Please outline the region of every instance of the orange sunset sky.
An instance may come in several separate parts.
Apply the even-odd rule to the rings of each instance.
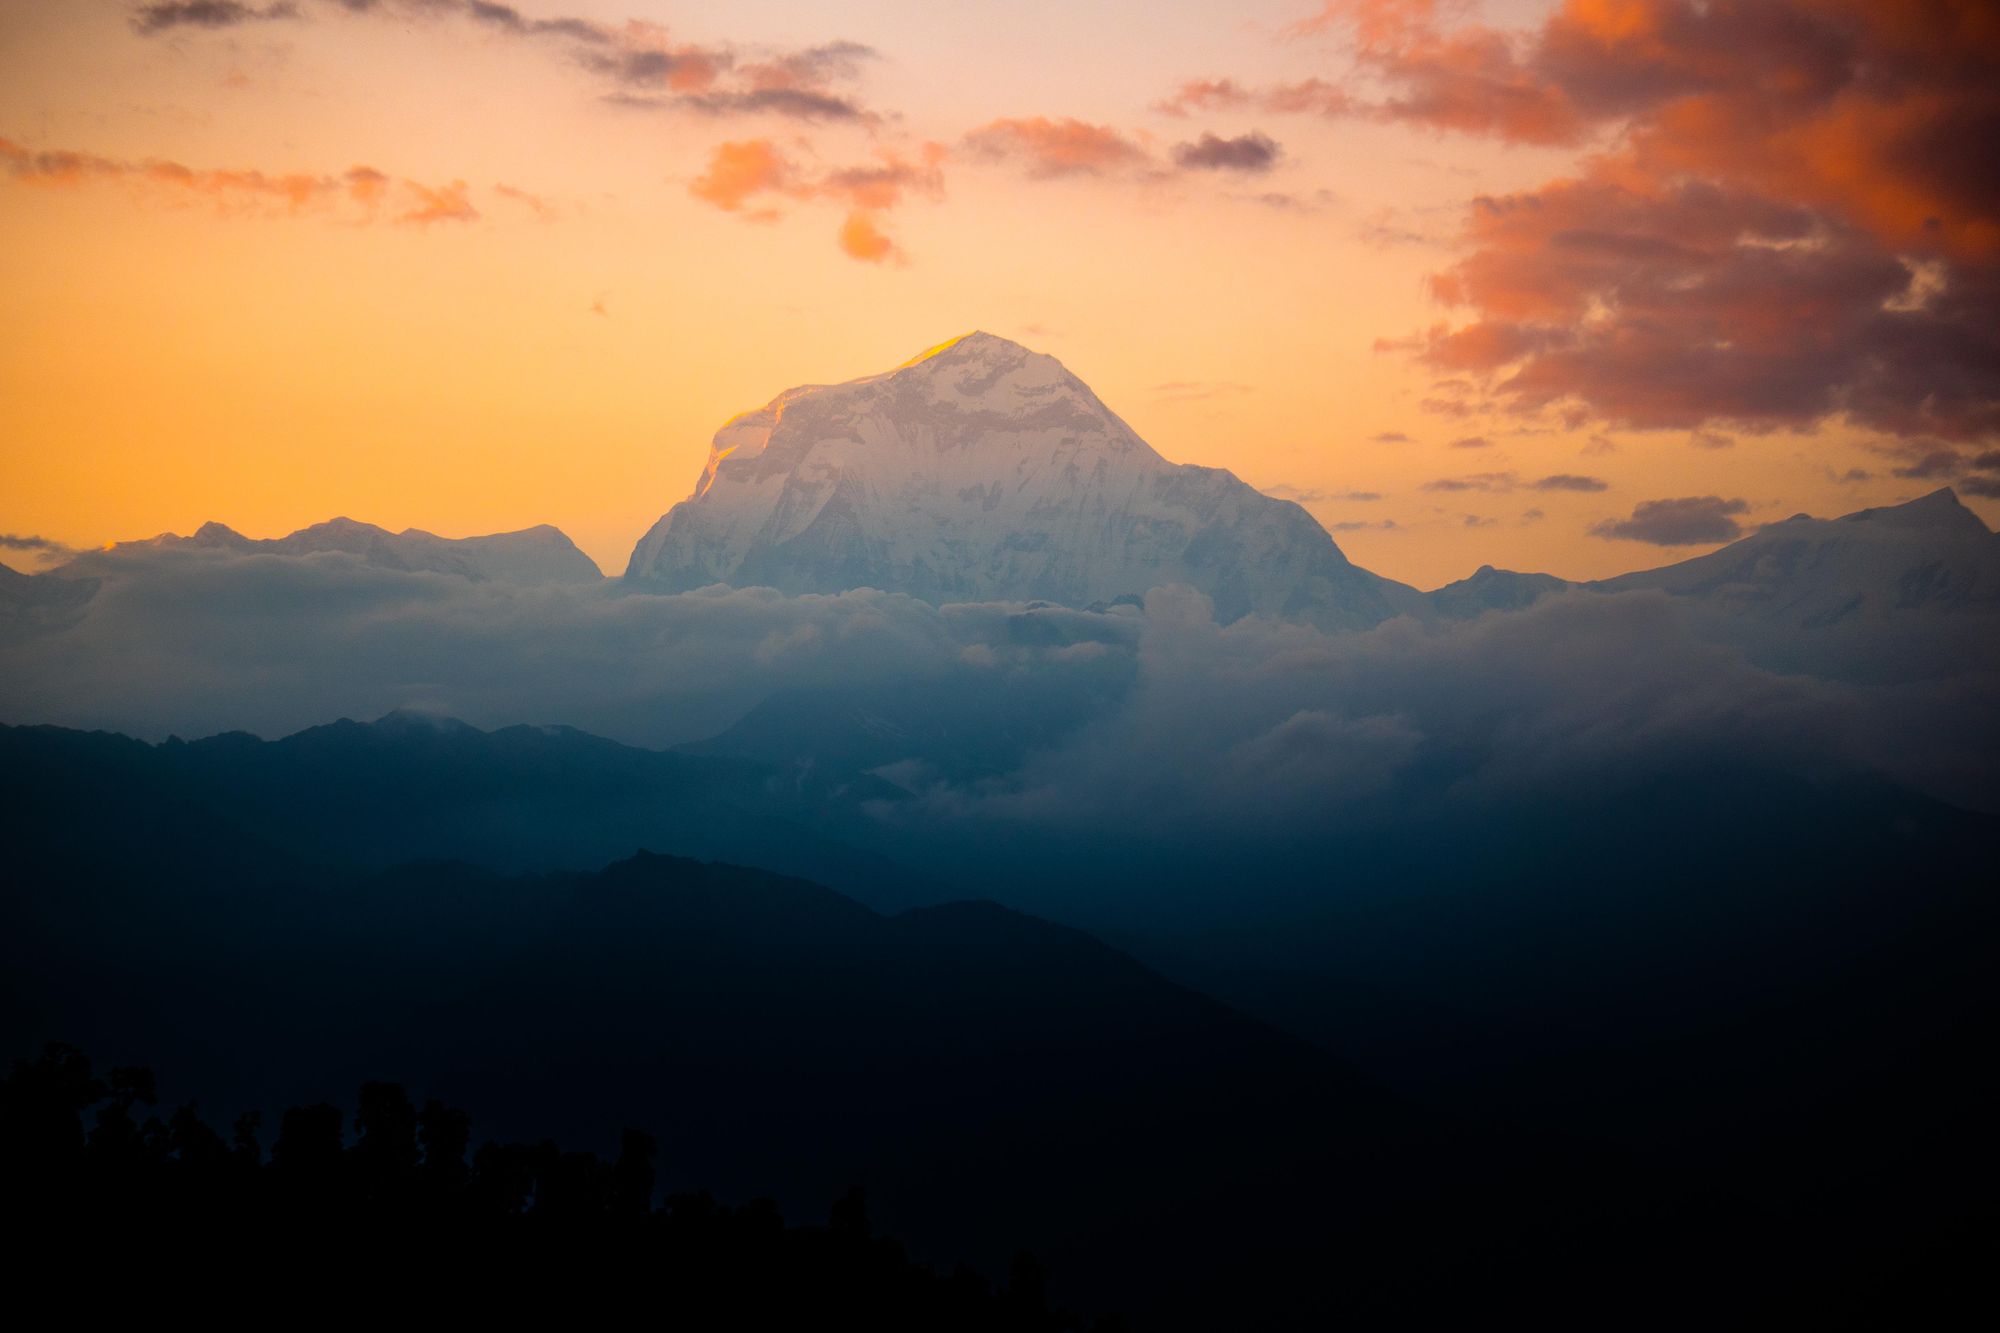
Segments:
[[[1956,62],[2000,42],[1991,4],[1572,0],[1570,4],[1275,0],[1240,3],[663,3],[653,0],[0,1],[0,531],[78,547],[218,522],[267,537],[336,515],[460,536],[554,522],[613,574],[645,527],[692,487],[718,425],[794,384],[859,377],[975,327],[1054,353],[1168,458],[1217,466],[1309,508],[1359,564],[1429,588],[1489,563],[1583,578],[1668,562],[1795,511],[1834,514],[1954,486],[1991,524],[2000,514],[1996,93]],[[1663,545],[1611,529],[1647,501],[1713,497],[1706,544]],[[27,570],[46,552],[18,542],[0,556]]]

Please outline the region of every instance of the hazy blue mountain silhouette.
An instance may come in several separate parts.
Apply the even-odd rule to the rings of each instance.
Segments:
[[[1745,1188],[1822,1219],[1841,1217],[1849,1257],[1891,1245],[1900,1218],[1967,1217],[1997,1177],[1990,1155],[1970,1155],[1993,1103],[1976,1052],[2000,1018],[1990,965],[2000,907],[1985,886],[2000,822],[1855,774],[1802,777],[1778,764],[1700,754],[1582,780],[1540,779],[1472,795],[1457,789],[1468,760],[1444,747],[1385,792],[1326,815],[1319,830],[1280,838],[1094,824],[1017,837],[895,820],[875,836],[928,877],[1086,927],[1194,986],[1340,1054],[1410,1098],[1612,1147],[1662,1174],[1724,1194]],[[800,729],[740,727],[720,741],[775,762],[785,741],[836,756],[857,715],[840,696],[786,703]],[[930,754],[981,754],[981,729],[971,724],[961,734],[929,737]],[[886,705],[919,716],[923,700],[908,696]]]
[[[463,860],[502,872],[595,868],[642,847],[760,866],[899,901],[942,897],[877,854],[861,852],[805,825],[806,818],[825,821],[864,800],[903,795],[859,771],[806,789],[784,772],[740,760],[640,749],[561,726],[514,726],[488,732],[448,718],[397,712],[369,724],[343,720],[268,742],[243,732],[153,746],[119,737],[36,727],[0,727],[0,761],[25,770],[88,761],[158,794],[140,805],[163,799],[200,807],[245,833],[290,849],[316,864],[376,870],[414,860]]]

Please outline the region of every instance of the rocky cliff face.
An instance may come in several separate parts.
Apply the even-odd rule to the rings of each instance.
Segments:
[[[1169,463],[1054,359],[992,335],[975,333],[936,348],[892,371],[839,385],[795,388],[721,428],[694,494],[664,515],[635,548],[625,578],[636,587],[673,592],[720,583],[807,594],[873,586],[930,601],[1041,600],[1084,606],[1174,583],[1189,584],[1210,595],[1222,620],[1257,614],[1302,618],[1333,629],[1372,625],[1415,604],[1414,591],[1351,565],[1319,523],[1297,505],[1263,495],[1224,470]]]

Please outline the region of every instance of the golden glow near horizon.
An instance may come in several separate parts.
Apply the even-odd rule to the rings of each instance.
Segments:
[[[1692,553],[1589,535],[1648,498],[1712,495],[1746,500],[1745,523],[1894,502],[1944,483],[1896,476],[1869,433],[1836,420],[1809,430],[1621,429],[1581,415],[1508,413],[1475,379],[1412,360],[1407,340],[1448,318],[1429,281],[1460,258],[1471,201],[1563,178],[1606,139],[1473,138],[1375,117],[1296,114],[1285,105],[1351,69],[1350,36],[1285,35],[1316,3],[939,6],[914,3],[688,5],[629,0],[515,0],[510,21],[440,5],[384,21],[331,2],[206,7],[243,21],[147,23],[138,3],[0,0],[0,530],[80,547],[221,523],[258,538],[338,516],[456,536],[555,523],[609,572],[701,472],[717,428],[789,387],[883,372],[938,336],[982,328],[1057,356],[1168,459],[1216,466],[1309,508],[1357,563],[1428,588],[1491,564],[1591,578]],[[1212,93],[1163,109],[1178,88],[1214,76],[1283,94]],[[1484,22],[1529,29],[1551,4],[1486,4]]]

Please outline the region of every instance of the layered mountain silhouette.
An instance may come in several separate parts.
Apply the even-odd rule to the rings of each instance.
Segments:
[[[1208,593],[1224,620],[1253,613],[1297,617],[1334,629],[1368,626],[1416,605],[1415,591],[1351,565],[1323,528],[1296,504],[1265,496],[1224,470],[1170,463],[1153,450],[1058,361],[1001,338],[977,332],[941,345],[892,371],[839,385],[797,387],[721,428],[693,496],[672,508],[638,543],[624,577],[633,586],[676,592],[717,583],[770,586],[791,593],[831,593],[865,585],[935,602],[1044,600],[1085,607],[1174,582]]]
[[[1976,1050],[1995,1015],[1987,965],[1996,907],[1979,888],[1993,823],[1881,785],[1708,765],[1439,805],[1449,772],[1425,772],[1308,843],[1168,841],[1110,827],[1029,842],[977,836],[944,854],[921,828],[885,826],[874,847],[909,851],[959,886],[1095,925],[1240,1011],[1219,1008],[1085,937],[996,906],[953,902],[885,917],[847,896],[770,874],[645,854],[600,872],[508,877],[462,862],[369,868],[441,853],[514,862],[616,833],[588,816],[625,784],[668,811],[712,784],[744,822],[783,828],[787,784],[739,761],[634,751],[574,733],[393,718],[264,744],[245,737],[159,746],[45,727],[0,731],[10,875],[5,904],[6,1038],[21,1051],[52,1035],[183,1074],[182,1094],[231,1109],[338,1095],[359,1078],[385,1076],[485,1109],[492,1133],[600,1146],[624,1122],[679,1140],[707,1186],[737,1199],[768,1192],[805,1217],[859,1179],[933,1256],[1005,1263],[995,1246],[1032,1244],[1105,1304],[1153,1314],[1153,1326],[1217,1326],[1224,1290],[1258,1290],[1274,1312],[1373,1310],[1409,1297],[1413,1254],[1494,1302],[1505,1284],[1604,1299],[1601,1286],[1662,1281],[1647,1255],[1704,1267],[1686,1300],[1876,1296],[1921,1253],[1965,1238],[1994,1163],[1966,1153],[1987,1110]],[[893,903],[924,882],[842,847],[858,896]],[[839,833],[868,827],[815,790]],[[699,834],[698,822],[663,818],[654,836]],[[1288,1042],[1245,1011],[1313,1041]]]
[[[1065,1296],[1148,1315],[1147,1327],[1210,1327],[1253,1318],[1298,1319],[1423,1299],[1428,1268],[1442,1261],[1481,1285],[1518,1280],[1486,1254],[1514,1169],[1505,1153],[1487,1155],[1324,1054],[1179,986],[1084,935],[986,903],[957,903],[886,917],[807,881],[643,853],[596,873],[506,879],[462,865],[417,865],[381,875],[350,875],[126,767],[108,738],[85,737],[32,772],[5,768],[12,873],[0,906],[0,959],[9,985],[0,1038],[23,1052],[61,1034],[115,1066],[150,1061],[172,1078],[161,1094],[229,1112],[331,1101],[370,1077],[481,1110],[480,1135],[608,1151],[623,1126],[643,1127],[664,1145],[662,1187],[776,1199],[789,1216],[817,1217],[854,1183],[866,1183],[874,1215],[931,1262],[971,1261],[1000,1272],[1022,1244],[1074,1279]],[[132,813],[102,837],[90,833],[111,808]]]
[[[128,815],[169,804],[224,822],[338,873],[376,871],[414,860],[460,860],[503,873],[594,868],[644,845],[812,877],[887,904],[936,898],[939,892],[876,854],[860,851],[817,829],[838,826],[859,802],[901,796],[900,791],[861,772],[804,788],[781,768],[737,759],[641,749],[559,726],[516,726],[487,732],[450,718],[397,712],[369,724],[344,719],[269,742],[243,732],[159,745],[44,727],[0,727],[0,763],[16,773],[88,771],[128,785],[119,805]]]

